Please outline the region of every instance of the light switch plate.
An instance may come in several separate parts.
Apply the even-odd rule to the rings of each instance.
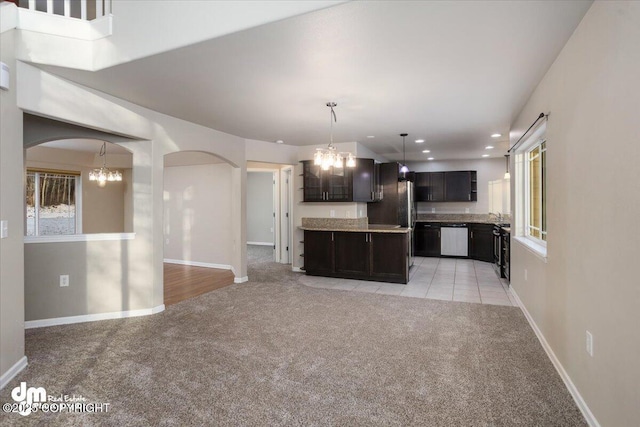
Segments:
[[[0,238],[2,238],[3,239],[8,237],[8,220],[3,220],[1,221],[0,222]]]

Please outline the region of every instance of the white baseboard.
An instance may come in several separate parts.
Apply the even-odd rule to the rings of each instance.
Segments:
[[[513,287],[509,286],[510,291],[519,306],[523,312],[528,322],[534,331],[541,344],[574,400],[590,427],[600,427],[599,423],[589,408],[564,368],[558,359],[530,314],[520,299]]]
[[[273,246],[276,244],[272,242],[251,242],[247,241],[246,243],[249,245],[253,245],[268,246]]]
[[[303,272],[303,270],[299,267],[293,267],[292,265],[292,272]]]
[[[28,363],[27,357],[24,356],[19,360],[10,368],[4,373],[0,377],[0,390],[4,388],[10,381],[24,369],[25,369]]]
[[[163,262],[165,263],[192,266],[210,268],[230,270],[234,271],[231,265],[218,264],[212,263],[208,263],[193,261],[188,261],[172,259],[164,259]]]
[[[248,281],[248,276],[243,276],[245,277],[235,277],[234,279],[234,283],[244,283]]]
[[[155,314],[165,310],[164,304],[154,307],[155,308],[113,312],[83,315],[45,319],[29,321],[25,321],[25,329],[29,329],[59,325],[80,323],[104,320],[117,319],[142,316]]]

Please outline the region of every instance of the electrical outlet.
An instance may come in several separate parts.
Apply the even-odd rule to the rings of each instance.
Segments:
[[[273,227],[271,227],[270,230],[271,233],[275,232],[274,231]]]
[[[436,212],[436,208],[431,208],[431,212],[434,213]]]
[[[3,239],[8,237],[8,222],[7,220],[4,220],[0,221],[0,238],[4,238]]]
[[[69,275],[60,275],[60,287],[68,287],[69,285]]]
[[[588,354],[592,357],[593,357],[593,338],[592,334],[588,331],[586,331],[586,350]]]
[[[330,210],[330,217],[333,217],[331,218],[335,217],[335,210]]]
[[[528,271],[526,268],[524,271],[524,278],[526,282],[528,279]]]
[[[359,217],[362,218],[363,216],[363,211],[361,208],[359,211]]]
[[[465,208],[465,213],[470,213],[470,209],[469,208]]]
[[[350,218],[351,217],[351,213],[352,212],[348,211],[346,213],[346,218]]]

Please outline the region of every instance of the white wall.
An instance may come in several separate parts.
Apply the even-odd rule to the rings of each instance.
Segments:
[[[231,258],[228,249],[232,242],[231,229],[231,166],[225,163],[218,164],[166,167],[164,171],[164,255],[166,259],[230,266]]]
[[[511,244],[511,285],[590,410],[602,426],[637,426],[640,419],[640,332],[640,282],[637,266],[640,255],[640,168],[638,164],[640,153],[638,114],[640,107],[640,2],[603,2],[594,3],[513,124],[510,143],[515,142],[541,112],[550,113],[547,128],[547,191],[548,244],[546,262],[517,241]],[[594,356],[589,356],[585,350],[586,330],[594,335]]]
[[[489,212],[489,181],[502,179],[506,170],[506,166],[504,158],[485,158],[487,159],[469,160],[451,160],[419,162],[406,162],[411,171],[422,172],[457,171],[466,170],[477,170],[477,182],[478,198],[477,202],[418,202],[418,213],[430,213],[434,207],[436,213],[465,213],[468,208],[469,213],[484,214]]]
[[[270,172],[259,172],[247,171],[247,242],[250,244],[255,243],[266,244],[264,243],[275,244],[274,215],[275,210],[274,201],[274,173]]]
[[[0,90],[0,219],[8,222],[8,237],[0,240],[0,386],[26,364],[24,341],[24,246],[23,242],[24,228],[23,213],[24,215],[23,180],[23,116],[17,105],[16,61],[14,55],[15,29],[0,33],[0,60],[10,67],[10,90]],[[1,14],[13,5],[0,4]]]

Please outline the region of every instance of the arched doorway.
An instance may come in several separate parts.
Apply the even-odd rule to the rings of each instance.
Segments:
[[[232,269],[233,244],[232,227],[232,198],[237,197],[232,190],[232,166],[223,159],[210,153],[195,151],[182,151],[164,155],[164,218],[163,231],[164,243],[164,284],[165,306],[232,284],[234,280]]]

